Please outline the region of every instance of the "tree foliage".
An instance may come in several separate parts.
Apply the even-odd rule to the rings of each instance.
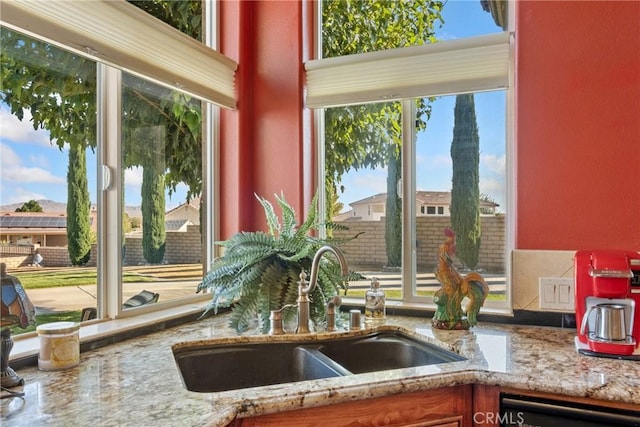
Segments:
[[[77,144],[71,144],[69,151],[69,160],[67,176],[68,200],[73,202],[67,203],[67,231],[68,249],[70,260],[73,265],[84,265],[89,261],[91,249],[91,241],[90,212],[91,204],[88,189],[86,169],[86,159],[84,147]]]
[[[481,232],[480,220],[479,163],[479,139],[473,94],[464,94],[456,96],[456,103],[454,109],[454,120],[453,139],[451,147],[451,154],[453,170],[452,177],[452,196],[450,208],[451,214],[451,223],[456,235],[456,255],[468,268],[475,268],[478,262]]]
[[[25,109],[31,112],[34,129],[46,129],[50,134],[51,141],[61,149],[67,144],[80,144],[84,147],[96,147],[96,66],[94,62],[2,26],[0,37],[0,70],[2,82],[0,101],[8,105],[12,114],[22,121]],[[130,76],[125,78],[123,92],[124,168],[141,165],[144,154],[136,149],[136,141],[132,139],[132,132],[138,125],[161,124],[167,128],[167,138],[164,152],[167,170],[164,180],[171,193],[181,181],[187,184],[188,197],[199,194],[202,188],[201,129],[201,103],[181,93]],[[201,1],[164,1],[155,0],[130,2],[196,39],[202,39]],[[69,135],[83,135],[71,141]]]
[[[15,209],[15,212],[43,212],[43,208],[41,206],[37,201],[32,199],[25,203],[20,207]]]
[[[384,2],[376,0],[328,0],[323,2],[322,15],[323,19],[322,40],[323,57],[330,57],[383,50],[436,42],[434,28],[441,20],[442,1],[404,1]],[[397,181],[400,177],[399,161],[402,138],[401,102],[390,102],[325,109],[325,186],[337,192],[343,190],[340,184],[343,174],[351,170],[389,166],[389,162],[395,162],[397,174],[388,179]],[[393,239],[388,250],[399,251],[401,246],[401,234],[396,232],[400,227],[400,209],[392,215],[386,214],[386,227],[391,234],[387,237]],[[417,99],[416,127],[417,131],[425,129],[431,111],[428,99]],[[399,196],[394,191],[387,193],[388,207],[400,206]],[[398,265],[399,253],[387,253],[389,265]],[[328,205],[328,219],[338,213],[330,209],[334,205]],[[395,186],[392,181],[387,187]]]
[[[62,149],[68,144],[71,158],[73,150],[83,153],[87,147],[96,148],[96,93],[97,77],[96,64],[92,61],[12,30],[2,27],[0,35],[0,66],[2,82],[0,101],[8,105],[12,114],[22,121],[25,109],[31,112],[33,128],[49,130],[50,141]],[[171,195],[179,183],[186,182],[188,199],[202,192],[201,126],[201,103],[181,93],[124,73],[122,91],[123,169],[147,165],[158,152],[140,143],[139,135],[150,128],[163,127],[165,131],[162,150],[164,169],[149,171],[155,177],[147,187],[159,194],[142,194],[153,199],[146,203],[150,206],[164,206],[164,192],[166,187]],[[132,1],[131,3],[196,39],[202,40],[202,1],[168,1],[153,0],[149,1]],[[152,245],[144,251],[155,260],[164,244],[155,240],[165,234],[163,224],[161,233],[157,228],[149,232],[155,237],[142,242]],[[68,194],[67,205],[84,205],[84,200],[74,200],[75,195],[87,191],[78,189],[79,181],[73,183],[74,191]],[[148,213],[147,223],[154,224],[164,220],[164,212]],[[70,246],[79,245],[76,249],[82,253],[84,245],[76,242],[77,236],[70,236]],[[82,254],[74,254],[71,259],[82,260]],[[76,161],[70,158],[69,165]]]
[[[156,165],[149,164],[143,168],[142,193],[142,216],[143,220],[142,231],[142,239],[143,255],[146,261],[150,263],[161,263],[164,257],[166,247],[165,216],[165,197],[163,189],[162,170],[158,170]]]

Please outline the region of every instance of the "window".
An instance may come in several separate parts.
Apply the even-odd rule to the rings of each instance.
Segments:
[[[208,296],[193,293],[213,255],[207,251],[216,235],[212,228],[213,154],[215,104],[234,107],[233,80],[236,64],[188,37],[168,32],[156,19],[125,2],[52,2],[35,5],[26,2],[3,5],[2,48],[2,69],[13,69],[12,80],[3,78],[0,112],[10,131],[2,134],[2,206],[11,201],[56,200],[56,204],[44,203],[45,216],[61,209],[63,232],[52,230],[56,224],[20,239],[15,238],[15,243],[40,244],[44,268],[16,272],[34,303],[57,311],[73,312],[66,320],[77,320],[84,308],[94,308],[100,318],[114,318],[176,305]],[[215,46],[214,27],[203,22],[215,20],[215,8],[208,8],[202,17],[200,2],[166,2],[166,7],[184,9],[170,16],[192,16],[180,29]],[[79,297],[65,297],[49,308],[38,296],[37,284],[54,282],[78,292]],[[40,129],[28,135],[28,141],[41,147],[37,155],[27,156],[28,146],[13,137],[34,124]],[[136,21],[130,32],[110,28],[128,20]],[[1,239],[5,240],[5,224],[3,220]],[[17,254],[25,260],[32,254]],[[4,168],[9,159],[14,167]],[[72,230],[79,229],[70,242]],[[150,2],[130,2],[150,6]]]
[[[3,75],[3,84],[0,90],[0,112],[6,132],[2,132],[2,190],[0,203],[3,207],[2,238],[7,244],[3,246],[3,262],[7,262],[7,272],[20,280],[35,306],[49,313],[39,317],[44,321],[68,320],[68,312],[74,312],[78,321],[83,308],[96,308],[102,299],[98,286],[98,248],[103,237],[98,228],[101,219],[97,204],[98,187],[97,182],[98,168],[96,153],[101,149],[97,133],[96,110],[97,82],[96,63],[8,28],[1,26],[2,68],[14,71]],[[29,234],[15,240],[15,234],[29,230]],[[15,212],[16,208],[24,210],[26,204],[31,212]],[[36,262],[39,254],[41,262]]]
[[[325,58],[306,63],[308,88],[307,106],[319,108],[318,120],[323,122],[321,178],[325,180],[327,199],[339,202],[326,208],[330,218],[341,218],[331,208],[342,206],[342,212],[357,208],[353,202],[375,195],[385,199],[385,217],[366,221],[353,219],[346,224],[348,231],[332,231],[338,237],[349,237],[363,233],[367,240],[357,238],[342,245],[350,264],[367,275],[397,281],[397,271],[401,272],[402,284],[387,297],[428,304],[439,286],[432,272],[438,260],[437,249],[444,239],[443,230],[451,225],[451,207],[455,177],[452,164],[460,165],[462,160],[452,158],[451,150],[456,120],[455,103],[471,99],[474,104],[480,146],[476,148],[478,184],[475,190],[482,233],[479,261],[470,267],[481,271],[495,288],[485,306],[508,308],[508,239],[507,232],[508,208],[507,189],[508,159],[510,38],[483,7],[480,1],[431,2],[431,33],[425,29],[424,43],[389,44],[382,52],[378,43],[368,54],[349,51],[338,53],[328,51],[342,45],[337,40],[344,37],[348,46],[377,38],[360,38],[376,30],[352,28],[347,32],[335,27],[333,17],[323,22],[322,51]],[[389,22],[401,15],[410,19],[414,15],[388,10],[378,22]],[[350,19],[358,23],[357,12],[350,9]],[[458,268],[467,268],[466,262],[458,259]],[[352,289],[357,297],[358,287],[368,284],[355,284]],[[444,22],[434,19],[440,12]],[[332,44],[328,50],[324,44],[327,39]],[[362,48],[357,52],[368,52],[369,48]],[[329,1],[331,8],[339,7]]]

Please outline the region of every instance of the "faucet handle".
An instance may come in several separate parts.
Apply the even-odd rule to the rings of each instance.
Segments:
[[[299,275],[300,279],[298,283],[298,291],[299,297],[310,294],[309,293],[310,287],[309,282],[305,279],[307,278],[307,274],[303,269]]]
[[[336,309],[341,305],[342,301],[341,297],[336,295],[328,301],[326,308],[326,314],[325,312],[326,320],[326,331],[331,332],[336,331]]]
[[[296,306],[292,304],[287,304],[279,309],[270,311],[270,328],[268,332],[269,335],[282,335],[286,333],[283,326],[283,310],[287,308],[294,307]]]

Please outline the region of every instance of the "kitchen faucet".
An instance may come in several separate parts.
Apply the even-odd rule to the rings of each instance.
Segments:
[[[298,324],[295,333],[310,333],[309,325],[310,307],[310,303],[309,296],[313,291],[317,285],[319,267],[320,261],[324,253],[329,252],[333,253],[339,261],[342,271],[343,276],[348,276],[349,272],[346,259],[341,251],[337,247],[330,245],[324,245],[318,249],[314,256],[312,264],[310,278],[308,282],[306,280],[306,273],[302,272],[300,275],[297,304],[298,304]]]

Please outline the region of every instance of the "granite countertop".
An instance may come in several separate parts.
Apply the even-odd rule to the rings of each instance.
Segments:
[[[466,361],[333,378],[215,393],[191,393],[183,387],[172,353],[172,345],[186,341],[226,341],[258,339],[248,334],[240,337],[227,326],[228,314],[189,323],[81,354],[80,365],[64,371],[50,372],[40,371],[36,366],[17,369],[25,381],[24,398],[2,399],[2,426],[59,426],[77,425],[94,426],[137,426],[160,425],[189,426],[224,426],[238,416],[249,416],[454,385],[472,383],[501,386],[640,405],[640,362],[591,357],[577,354],[574,344],[575,331],[570,329],[480,323],[469,331],[445,331],[432,329],[429,318],[391,316],[381,329],[400,329],[445,348],[454,350],[466,357]],[[307,339],[322,339],[326,334],[313,334]],[[284,338],[261,336],[264,340]],[[340,334],[357,334],[361,332],[340,332]],[[301,335],[289,336],[298,339]]]

